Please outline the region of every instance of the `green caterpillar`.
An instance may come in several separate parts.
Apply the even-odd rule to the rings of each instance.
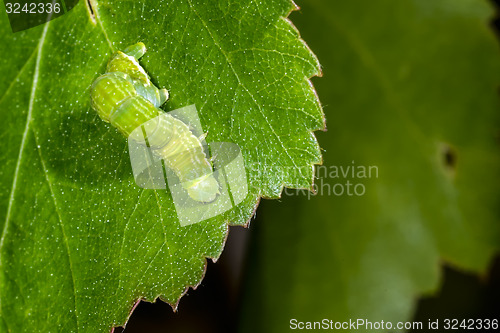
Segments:
[[[166,165],[174,172],[191,198],[199,202],[212,202],[219,193],[219,185],[213,174],[212,166],[205,154],[200,139],[196,137],[182,121],[163,112],[158,108],[168,100],[168,91],[164,89],[158,89],[151,81],[148,75],[137,60],[147,51],[144,43],[138,43],[126,48],[123,52],[118,51],[113,55],[108,63],[106,73],[98,77],[93,83],[90,89],[92,107],[99,114],[100,118],[117,128],[126,138],[138,127],[150,120],[163,115],[154,132],[147,136],[149,146],[158,157],[164,160]]]

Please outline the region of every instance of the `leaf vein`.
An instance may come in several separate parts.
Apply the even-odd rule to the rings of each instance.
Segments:
[[[0,268],[2,265],[2,261],[1,250],[2,250],[9,225],[12,209],[14,202],[14,198],[17,186],[17,182],[21,163],[23,156],[31,123],[33,106],[38,79],[42,48],[47,32],[49,25],[49,21],[45,26],[41,35],[40,40],[36,49],[37,51],[37,57],[34,70],[32,87],[28,106],[28,110],[25,127],[21,142],[12,184],[9,200],[5,221],[0,240]],[[1,311],[1,298],[0,296],[0,313]]]

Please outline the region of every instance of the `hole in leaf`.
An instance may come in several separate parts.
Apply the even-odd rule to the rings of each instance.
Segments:
[[[86,2],[89,13],[91,19],[94,24],[96,23],[95,16],[95,12],[92,4],[92,0],[86,0]]]
[[[455,171],[457,166],[457,162],[458,156],[457,152],[455,148],[448,144],[442,144],[441,151],[441,159],[444,166],[447,170],[451,171]]]

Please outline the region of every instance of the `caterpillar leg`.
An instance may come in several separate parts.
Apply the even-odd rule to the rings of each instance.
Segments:
[[[208,134],[208,132],[206,132],[204,133],[198,137],[198,140],[201,141],[199,142],[204,141]]]
[[[211,161],[211,163],[215,160],[216,160],[218,155],[216,154],[214,155],[208,159],[210,163]]]

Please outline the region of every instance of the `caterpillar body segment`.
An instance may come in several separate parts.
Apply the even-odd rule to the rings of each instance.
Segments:
[[[146,138],[151,149],[160,157],[164,160],[167,167],[173,170],[192,199],[202,202],[209,202],[214,200],[219,191],[218,183],[212,172],[212,166],[205,154],[203,146],[200,141],[189,129],[187,125],[180,120],[168,114],[163,114],[156,123],[156,128],[152,133],[148,134]]]
[[[108,63],[106,73],[98,77],[91,86],[91,105],[101,118],[115,127],[126,137],[130,136],[134,130],[149,121],[156,118],[154,131],[150,132],[146,138],[150,148],[159,158],[163,159],[167,167],[173,170],[192,199],[201,202],[212,202],[219,194],[219,185],[213,174],[212,166],[205,154],[201,141],[192,133],[184,122],[163,112],[159,107],[168,100],[168,91],[164,89],[158,89],[151,81],[148,75],[137,60],[144,55],[146,49],[143,43],[138,43],[127,48],[123,52],[117,51]]]

